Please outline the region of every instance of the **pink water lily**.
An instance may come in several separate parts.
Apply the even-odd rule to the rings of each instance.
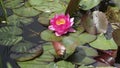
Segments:
[[[48,27],[50,30],[55,31],[55,35],[58,36],[60,36],[67,33],[68,32],[75,32],[75,31],[72,27],[74,23],[73,19],[74,21],[74,18],[70,18],[69,14],[65,15],[63,14],[59,14],[61,15],[55,15],[54,18],[53,17],[50,21],[50,26]]]

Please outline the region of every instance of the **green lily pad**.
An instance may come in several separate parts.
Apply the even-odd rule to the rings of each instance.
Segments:
[[[44,13],[40,14],[38,19],[39,23],[41,23],[43,25],[48,26],[49,24],[49,17],[50,13]]]
[[[18,27],[14,26],[8,26],[0,28],[0,33],[2,33],[14,35],[18,35],[22,34],[22,30]]]
[[[63,38],[60,36],[59,37],[55,35],[52,31],[48,30],[44,30],[43,33],[42,31],[40,35],[43,40],[48,41],[59,41]]]
[[[98,5],[101,1],[99,0],[81,0],[79,4],[81,9],[86,10],[92,9],[94,7]]]
[[[15,26],[9,26],[7,27],[8,26],[0,28],[0,36],[1,34],[0,39],[1,39],[0,42],[1,45],[5,45],[7,46],[10,45],[8,46],[14,45],[22,40],[22,36],[17,36],[21,34],[22,34],[22,30],[19,28]]]
[[[18,15],[21,16],[26,17],[30,17],[38,15],[38,14],[42,12],[36,10],[31,7],[27,7],[23,6],[22,7],[15,9],[13,9],[13,12]]]
[[[84,33],[80,34],[72,35],[64,37],[63,36],[62,43],[63,41],[63,45],[65,45],[66,49],[66,57],[64,58],[66,58],[72,54],[75,50],[77,46],[80,46],[93,41],[97,38],[95,37],[97,36],[93,35],[87,33]],[[88,38],[89,38],[89,39],[88,40]]]
[[[38,0],[34,0],[36,2],[32,2],[33,0],[30,0],[30,4],[36,9],[44,12],[54,12],[59,11],[65,7],[59,3],[60,2],[56,0],[54,1],[49,1],[43,0],[45,1],[40,1],[37,3]]]
[[[13,8],[11,9],[16,8],[23,6],[25,4],[21,3],[25,0],[6,0],[5,3],[5,7],[9,8]]]
[[[37,68],[56,68],[55,63],[54,62],[48,63],[43,63],[40,61],[38,60],[42,58],[36,58],[35,60],[23,62],[17,62],[20,67],[23,68],[34,68],[32,67]]]
[[[97,50],[94,49],[90,47],[85,46],[79,46],[82,47],[82,48],[85,52],[86,56],[93,57],[98,56],[98,54]]]
[[[24,61],[32,59],[40,55],[41,55],[43,49],[42,49],[41,45],[38,45],[27,42],[23,42],[25,43],[21,43],[17,44],[11,48],[11,51],[14,52],[10,54],[10,57],[18,61]]]
[[[91,64],[96,62],[97,61],[92,58],[86,57],[79,63],[75,63],[79,65],[84,64],[86,65]]]
[[[76,66],[72,64],[72,63],[64,61],[60,61],[56,63],[57,67],[58,68],[74,68]]]
[[[71,62],[78,65],[82,65],[83,64],[87,65],[88,64],[94,63],[95,61],[93,58],[90,58],[90,56],[97,56],[97,51],[94,50],[93,49],[88,50],[89,48],[87,48],[86,46],[80,46],[76,48],[75,52],[71,56],[67,58],[67,61],[73,62]],[[89,55],[87,51],[90,51],[89,53],[91,54],[92,53],[92,55]],[[87,48],[87,49],[86,48]],[[91,51],[90,50],[91,50]],[[93,53],[92,52],[93,52]]]
[[[25,25],[27,25],[31,23],[32,21],[33,23],[33,19],[31,18],[21,17],[16,15],[12,15],[8,17],[8,25],[21,26],[21,23]]]
[[[90,43],[90,47],[91,46],[95,48],[103,50],[116,49],[118,48],[116,44],[113,39],[113,38],[109,40],[106,39],[104,35],[99,35],[97,39],[94,41]]]

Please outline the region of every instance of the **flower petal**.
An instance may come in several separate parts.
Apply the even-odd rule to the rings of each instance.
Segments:
[[[53,26],[54,25],[51,25],[47,28],[50,30],[54,31],[55,30]]]
[[[76,30],[72,28],[71,29],[70,27],[69,32],[76,32]]]
[[[70,18],[71,26],[74,24],[74,18],[71,18],[71,20]]]
[[[56,36],[60,36],[63,35],[56,32],[55,33]]]

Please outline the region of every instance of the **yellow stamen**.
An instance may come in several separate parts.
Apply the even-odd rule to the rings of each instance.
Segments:
[[[65,24],[65,20],[64,19],[60,19],[56,21],[57,26],[58,25]]]

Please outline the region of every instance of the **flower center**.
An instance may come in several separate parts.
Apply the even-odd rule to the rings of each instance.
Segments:
[[[65,24],[65,19],[58,19],[56,22],[57,25]]]

